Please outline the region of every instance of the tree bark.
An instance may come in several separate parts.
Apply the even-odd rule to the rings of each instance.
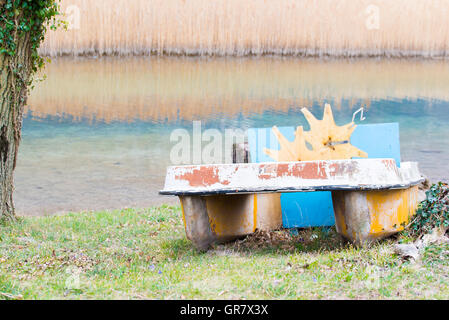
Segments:
[[[0,54],[0,157],[0,218],[13,220],[15,217],[15,210],[13,200],[13,173],[16,166],[18,150],[21,134],[23,111],[27,98],[29,82],[32,68],[31,51],[31,44],[29,35],[21,37],[16,37],[16,53],[13,57],[6,54]]]

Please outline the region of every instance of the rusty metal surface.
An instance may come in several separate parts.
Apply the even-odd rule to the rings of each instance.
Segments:
[[[348,190],[365,190],[404,189],[417,184],[423,180],[418,170],[417,163],[405,162],[401,164],[401,168],[397,167],[394,159],[352,159],[350,160],[325,160],[294,162],[222,164],[179,166],[168,167],[164,189],[159,194],[172,195],[202,195],[244,193],[271,192],[321,191]]]

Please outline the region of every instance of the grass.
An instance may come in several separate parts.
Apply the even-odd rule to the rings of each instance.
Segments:
[[[84,212],[45,217],[20,218],[18,222],[0,225],[0,299],[323,299],[449,299],[449,245],[429,246],[420,262],[414,263],[402,260],[393,253],[393,245],[398,239],[387,239],[368,248],[356,248],[342,241],[333,229],[311,229],[300,231],[296,236],[285,230],[268,233],[259,232],[242,240],[218,246],[205,253],[198,253],[186,238],[179,207],[164,206],[146,209],[128,209],[109,212]]]

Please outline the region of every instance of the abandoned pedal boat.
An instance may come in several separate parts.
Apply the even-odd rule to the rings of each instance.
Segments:
[[[337,231],[343,236],[357,244],[365,244],[402,230],[414,213],[418,204],[418,184],[424,180],[420,173],[416,162],[402,162],[398,168],[394,159],[352,159],[350,160],[326,160],[291,162],[194,165],[168,167],[164,188],[159,194],[166,195],[175,195],[180,198],[186,234],[198,249],[207,249],[211,244],[230,240],[253,233],[256,229],[269,230],[280,228],[282,223],[282,215],[279,197],[280,193],[295,192],[331,191]]]

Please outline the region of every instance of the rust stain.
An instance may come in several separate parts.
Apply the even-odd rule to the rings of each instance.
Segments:
[[[203,166],[205,167],[196,168],[189,172],[179,175],[174,178],[177,180],[182,180],[187,181],[191,187],[200,187],[209,186],[217,183],[227,185],[231,182],[227,180],[220,180],[217,167],[209,166]]]
[[[301,166],[295,166],[293,172],[291,173],[295,176],[296,176],[300,177],[304,179],[326,179],[328,178],[326,170],[326,167],[324,162],[317,162],[315,163],[308,163],[300,167]]]
[[[384,159],[383,161],[382,159],[382,162],[385,166],[388,170],[389,169],[396,170],[397,169],[396,162],[394,160]]]
[[[174,179],[184,181],[188,183],[190,187],[207,187],[215,185],[229,186],[233,183],[237,183],[236,178],[244,179],[248,174],[251,179],[257,178],[260,182],[270,180],[274,180],[280,178],[289,177],[307,180],[322,180],[331,179],[335,177],[341,177],[350,180],[361,175],[361,170],[366,170],[365,166],[359,169],[358,162],[354,161],[335,162],[324,160],[325,161],[302,162],[267,163],[258,165],[239,165],[234,167],[219,165],[208,165],[185,167],[175,175]],[[381,160],[387,171],[397,171],[395,160]]]
[[[266,165],[261,165],[259,168],[259,173],[258,178],[263,180],[267,180],[273,178],[277,176],[278,169],[280,165],[278,164],[264,164]]]
[[[288,163],[273,164],[265,165],[261,166],[260,172],[258,176],[260,179],[265,180],[281,177],[288,176],[298,177],[304,179],[326,179],[330,176],[334,176],[338,174],[338,171],[341,171],[341,166],[337,164],[333,164],[328,167],[335,169],[328,174],[326,170],[327,166],[325,162],[318,162],[316,163],[304,163],[292,165]]]

